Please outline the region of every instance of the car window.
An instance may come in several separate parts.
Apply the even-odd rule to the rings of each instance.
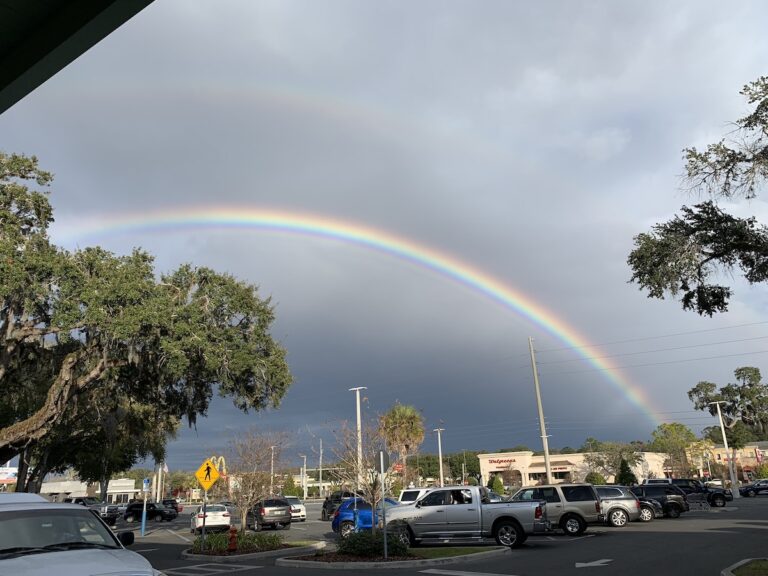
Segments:
[[[624,496],[623,492],[619,489],[615,488],[603,487],[596,488],[598,494],[601,498],[608,499],[612,499],[621,498]]]
[[[28,547],[35,548],[55,545],[63,543],[82,542],[113,548],[120,548],[109,529],[88,510],[42,510],[36,509],[0,513],[0,553],[3,549],[17,547]]]
[[[557,491],[554,487],[547,487],[538,489],[538,498],[536,499],[544,500],[549,503],[556,503],[561,501],[561,500]]]
[[[528,488],[530,489],[524,489],[517,493],[513,498],[513,500],[520,501],[526,501],[530,500],[539,499],[539,498],[534,496],[534,494],[538,489]]]
[[[564,486],[562,490],[565,500],[570,502],[585,501],[591,501],[595,500],[595,496],[593,490],[590,486]]]
[[[450,492],[451,498],[450,502],[453,504],[472,504],[472,495],[470,490],[466,489],[460,489],[458,490],[453,490]]]
[[[420,501],[423,506],[437,506],[445,504],[445,499],[447,492],[442,490],[438,490],[430,493],[426,496]]]
[[[400,500],[403,502],[409,502],[413,501],[417,499],[419,494],[419,490],[406,490],[401,493]]]
[[[265,506],[268,507],[283,507],[290,506],[288,502],[284,500],[280,499],[271,499],[265,501]]]
[[[206,512],[227,512],[227,508],[225,506],[221,505],[207,505],[206,508]]]

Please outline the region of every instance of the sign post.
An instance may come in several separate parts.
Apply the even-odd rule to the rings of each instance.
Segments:
[[[144,497],[142,515],[141,534],[142,538],[145,534],[146,522],[146,515],[147,495],[150,489],[150,478],[143,478],[143,495]]]
[[[195,474],[195,476],[204,491],[203,508],[203,522],[201,530],[202,546],[202,550],[205,550],[205,530],[207,511],[207,495],[208,491],[213,485],[219,479],[220,475],[217,469],[211,460],[207,459],[202,464]]]
[[[379,452],[379,457],[377,469],[380,474],[380,483],[382,495],[381,503],[382,507],[383,533],[384,555],[385,561],[388,557],[387,533],[386,518],[386,493],[384,488],[387,469],[389,468],[389,455],[383,450]]]

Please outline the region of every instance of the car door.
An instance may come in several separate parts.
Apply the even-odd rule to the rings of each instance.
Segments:
[[[468,536],[479,536],[481,531],[480,522],[480,502],[474,501],[471,490],[467,489],[456,489],[450,491],[448,496],[449,500],[447,508],[447,519],[448,529],[452,534],[457,535],[457,533]]]
[[[445,532],[447,528],[448,518],[448,506],[447,502],[450,495],[450,490],[435,490],[420,500],[417,504],[415,510],[415,516],[411,526],[416,537],[429,537],[433,535]]]

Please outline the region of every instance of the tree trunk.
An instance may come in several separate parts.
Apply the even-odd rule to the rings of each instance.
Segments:
[[[99,482],[100,486],[100,501],[105,502],[107,501],[108,488],[109,478],[101,478]]]
[[[16,492],[27,492],[27,482],[29,466],[27,459],[27,450],[25,448],[19,452],[18,468],[17,475]]]
[[[100,377],[110,365],[104,358],[100,359],[94,368],[77,378],[74,373],[76,365],[82,359],[83,353],[70,353],[64,360],[57,376],[47,394],[45,404],[31,416],[6,428],[0,430],[0,453],[6,450],[11,450],[17,447],[25,447],[43,438],[64,415],[69,401],[75,393],[86,388]]]

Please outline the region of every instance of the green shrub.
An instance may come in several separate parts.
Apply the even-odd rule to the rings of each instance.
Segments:
[[[250,533],[238,532],[237,542],[238,546],[238,553],[246,553],[257,552],[280,549],[283,545],[283,536],[278,534]],[[229,539],[229,533],[216,533],[206,534],[205,543],[205,554],[222,555],[228,553]],[[202,537],[197,537],[192,544],[192,553],[203,553],[203,547]]]
[[[346,538],[341,540],[338,544],[338,553],[354,556],[363,557],[381,557],[384,553],[384,544],[383,531],[379,530],[365,530],[358,532],[353,532]],[[408,548],[405,543],[388,533],[387,546],[388,556],[405,556],[408,552]]]
[[[604,476],[597,472],[592,471],[587,474],[583,482],[589,483],[595,485],[602,485],[606,484],[606,480],[605,480]]]

